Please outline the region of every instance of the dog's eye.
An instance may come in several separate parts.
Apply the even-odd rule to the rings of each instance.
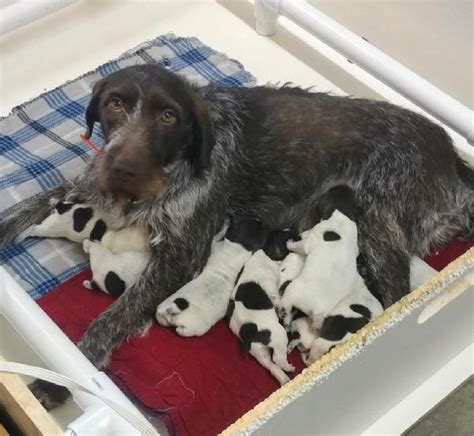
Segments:
[[[168,109],[168,110],[163,111],[160,117],[160,121],[165,124],[171,124],[175,122],[176,121],[176,117],[175,113],[171,110]]]
[[[123,108],[123,103],[121,99],[117,98],[113,98],[109,103],[109,106],[112,110],[117,111],[121,111]]]

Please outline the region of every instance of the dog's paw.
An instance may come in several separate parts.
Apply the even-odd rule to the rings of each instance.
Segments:
[[[282,367],[282,368],[285,372],[289,372],[291,373],[295,371],[295,366],[293,364],[287,363],[287,364]]]
[[[47,410],[51,410],[57,407],[62,405],[67,399],[70,395],[70,393],[66,388],[44,381],[40,380],[36,380],[28,386],[30,390],[33,394],[43,406]]]
[[[93,290],[91,283],[92,282],[88,280],[84,280],[83,283],[83,287],[89,290]]]

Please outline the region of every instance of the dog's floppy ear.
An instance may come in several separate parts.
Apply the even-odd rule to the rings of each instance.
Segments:
[[[208,168],[210,164],[212,149],[214,145],[214,138],[212,131],[211,123],[205,102],[199,96],[195,95],[193,99],[193,145],[192,143],[193,150],[192,155],[199,171]]]
[[[91,137],[93,131],[94,123],[100,121],[99,110],[100,95],[104,87],[105,83],[105,79],[101,79],[101,80],[95,83],[93,87],[92,97],[86,110],[86,119],[87,129],[84,135],[87,140]]]

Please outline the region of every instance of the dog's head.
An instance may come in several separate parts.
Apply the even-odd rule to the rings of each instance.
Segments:
[[[210,132],[210,123],[204,102],[193,87],[178,75],[156,65],[129,66],[95,83],[93,90],[93,95],[86,112],[87,131],[85,137],[90,138],[95,122],[100,122],[106,140],[105,155],[96,166],[98,184],[101,190],[130,198],[146,198],[155,196],[167,185],[166,168],[179,159],[188,160],[198,174],[209,165],[213,142]]]

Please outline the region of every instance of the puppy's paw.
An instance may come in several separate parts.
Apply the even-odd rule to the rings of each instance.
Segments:
[[[289,354],[291,353],[298,344],[298,340],[293,340],[288,343],[287,352]]]
[[[197,333],[195,329],[185,326],[178,326],[176,329],[176,333],[181,336],[186,337],[200,336],[201,335]]]
[[[83,250],[86,254],[89,254],[91,251],[92,245],[93,247],[93,242],[91,240],[87,239],[85,239],[82,244]]]
[[[92,282],[88,280],[84,280],[83,283],[83,287],[89,290],[93,290],[91,283]]]
[[[301,352],[300,354],[303,362],[307,367],[310,366],[311,362],[310,360],[309,353],[308,351],[304,351],[306,352]]]
[[[15,238],[15,242],[19,243],[20,242],[21,242],[29,237],[33,237],[36,236],[35,230],[36,230],[37,225],[32,225],[27,229],[22,232]]]
[[[167,316],[173,316],[181,313],[183,311],[174,303],[171,304],[171,305],[166,308],[165,312]]]
[[[308,363],[305,362],[305,364],[309,365],[318,360],[328,351],[328,347],[321,344],[321,342],[317,339],[312,343],[311,347],[307,361]]]
[[[290,381],[290,379],[286,374],[282,372],[282,374],[277,376],[275,375],[281,386],[282,386]]]
[[[289,330],[291,324],[292,318],[291,313],[291,309],[286,307],[287,306],[277,305],[276,308],[277,314],[281,322],[286,329]]]
[[[160,308],[158,308],[155,316],[159,324],[166,327],[170,326],[170,323],[166,315],[162,309]]]
[[[282,367],[282,368],[285,372],[289,372],[291,373],[295,371],[295,366],[293,364],[287,363],[287,364]]]

